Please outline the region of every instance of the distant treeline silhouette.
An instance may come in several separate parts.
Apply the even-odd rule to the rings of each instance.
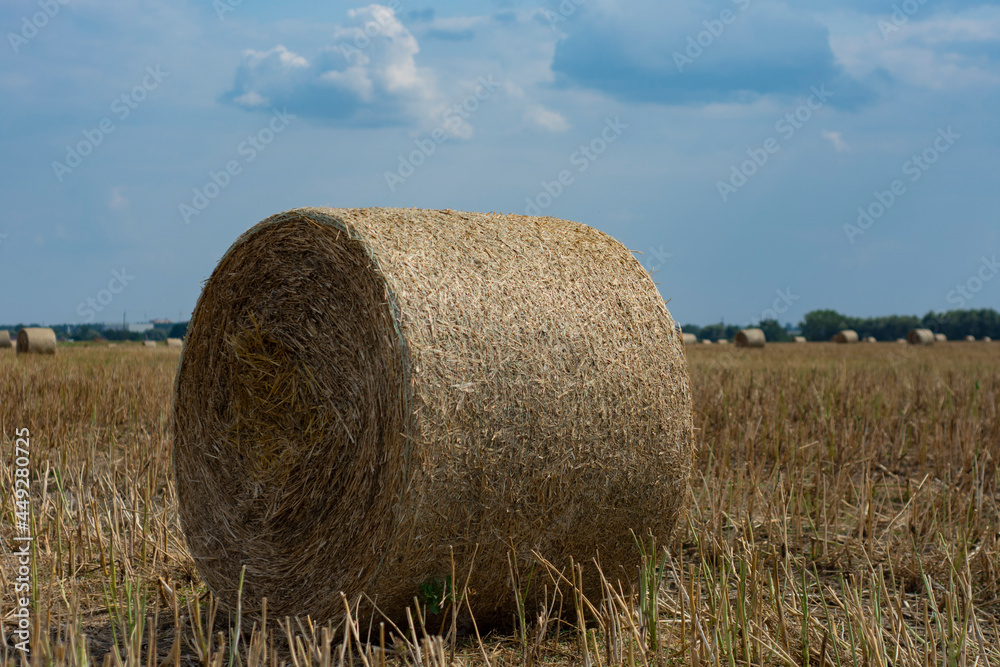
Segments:
[[[974,336],[978,339],[987,336],[1000,340],[1000,313],[993,309],[957,310],[940,313],[932,311],[921,317],[913,315],[894,315],[875,317],[857,317],[841,314],[834,310],[825,309],[808,312],[797,326],[802,335],[812,341],[827,341],[841,329],[853,329],[862,337],[873,337],[880,341],[890,341],[906,337],[910,330],[916,328],[926,328],[935,333],[944,333],[950,340],[961,339],[968,335]],[[684,333],[693,333],[701,339],[731,339],[743,326],[719,324],[702,326],[687,324],[683,326]],[[792,327],[780,325],[776,320],[764,320],[747,325],[763,329],[768,341],[777,342],[790,340]]]

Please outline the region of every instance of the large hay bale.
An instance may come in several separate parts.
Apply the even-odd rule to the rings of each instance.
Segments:
[[[600,599],[592,559],[597,553],[607,576],[634,583],[639,556],[631,531],[666,545],[677,520],[693,455],[691,403],[682,339],[650,277],[624,246],[596,229],[557,219],[447,211],[384,209],[298,209],[270,217],[237,239],[206,282],[191,321],[176,383],[174,461],[180,517],[190,551],[209,586],[232,607],[244,565],[243,609],[257,609],[265,595],[273,617],[310,614],[315,621],[342,616],[341,590],[352,600],[363,592],[398,624],[412,599],[450,576],[450,547],[461,582],[471,569],[472,608],[482,622],[509,622],[515,609],[507,563],[512,548],[526,583],[534,549],[562,568],[572,558],[585,565],[585,587]],[[535,567],[532,588],[540,595],[540,571]]]
[[[5,330],[0,330],[0,348],[9,348],[13,347],[13,345],[10,336],[9,331]]]
[[[846,329],[839,332],[833,336],[832,340],[837,343],[844,344],[856,343],[859,342],[859,337],[856,331],[848,329]]]
[[[176,348],[183,348],[183,340],[179,338],[167,338],[166,343],[167,347]]]
[[[935,341],[935,337],[932,331],[928,329],[918,328],[910,330],[907,339],[910,344],[917,345],[932,345]]]
[[[696,334],[687,333],[683,333],[683,341],[684,345],[692,345],[697,344],[698,340]]]
[[[758,328],[749,328],[739,331],[736,335],[735,342],[738,347],[764,348],[766,341],[764,332]]]
[[[799,335],[793,337],[793,342],[796,343],[806,343],[807,339],[803,336]]]
[[[55,333],[51,328],[39,327],[27,327],[20,330],[17,337],[17,352],[20,354],[56,354],[57,345],[57,341]]]
[[[934,335],[934,339],[936,343],[940,343],[947,342],[948,340],[946,335],[942,333],[935,333]]]

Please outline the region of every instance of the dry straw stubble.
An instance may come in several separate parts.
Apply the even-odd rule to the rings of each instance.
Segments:
[[[52,328],[36,327],[27,327],[20,330],[17,337],[17,352],[27,354],[56,354],[57,344],[56,336]]]
[[[192,319],[178,374],[174,420],[174,459],[181,520],[191,552],[209,585],[232,606],[241,569],[245,564],[244,609],[255,609],[266,595],[269,612],[335,619],[344,613],[339,590],[352,599],[365,592],[397,624],[413,597],[449,576],[451,548],[461,581],[471,568],[470,604],[479,622],[509,622],[514,609],[507,559],[512,548],[526,583],[534,550],[556,564],[587,563],[599,552],[604,574],[632,581],[640,558],[630,531],[666,542],[677,520],[693,452],[690,392],[681,337],[649,276],[622,244],[590,227],[557,219],[447,211],[384,209],[298,209],[271,217],[239,237],[206,283]],[[596,593],[595,567],[587,569],[584,584]],[[542,589],[537,569],[531,597]]]

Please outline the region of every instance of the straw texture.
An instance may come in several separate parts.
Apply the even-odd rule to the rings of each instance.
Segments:
[[[396,623],[421,589],[450,575],[449,546],[462,582],[471,567],[470,602],[479,622],[509,623],[514,610],[507,556],[513,549],[526,582],[533,549],[560,566],[599,557],[609,576],[634,582],[639,557],[630,530],[666,543],[677,521],[693,453],[691,402],[682,338],[649,276],[624,246],[593,228],[557,219],[444,211],[385,209],[298,209],[270,217],[237,239],[207,281],[194,312],[178,372],[174,413],[174,460],[180,516],[190,550],[208,584],[232,608],[244,564],[243,610],[258,608],[265,595],[273,617],[310,614],[315,621],[342,617],[341,590],[352,600],[364,592]],[[585,569],[585,586],[597,595],[593,565]]]
[[[911,345],[932,345],[936,339],[932,331],[928,329],[919,328],[910,330],[907,339]]]
[[[32,327],[20,329],[17,338],[17,352],[20,354],[56,354],[56,336],[52,328]]]
[[[855,343],[859,342],[859,337],[856,331],[847,329],[839,332],[832,337],[833,342],[845,344],[846,343]]]
[[[764,348],[766,341],[765,333],[759,328],[748,328],[740,331],[736,334],[735,343],[739,347]]]
[[[13,345],[10,336],[9,331],[5,330],[0,330],[0,348],[11,348]]]

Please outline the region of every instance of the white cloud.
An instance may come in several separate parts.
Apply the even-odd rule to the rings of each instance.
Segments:
[[[130,203],[124,193],[124,187],[120,186],[112,188],[108,205],[110,209],[121,211],[127,209]]]
[[[570,126],[568,122],[561,114],[547,109],[540,105],[534,105],[525,111],[523,118],[532,127],[552,132],[560,132],[568,130]]]
[[[850,150],[850,148],[847,143],[843,140],[841,132],[822,130],[821,134],[823,138],[829,140],[836,152],[846,152]]]

